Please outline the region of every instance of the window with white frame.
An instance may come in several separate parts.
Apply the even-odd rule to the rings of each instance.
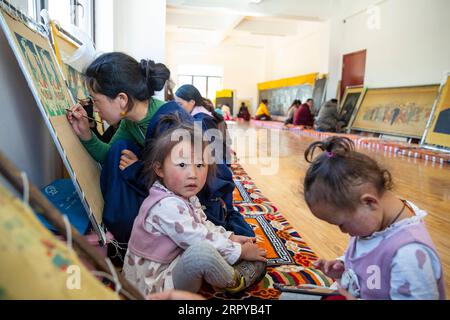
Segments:
[[[48,9],[51,19],[58,21],[63,28],[66,26],[75,25],[87,34],[94,40],[94,10],[95,0],[6,0],[5,2],[13,6],[34,20],[40,22],[40,13],[42,9]]]
[[[34,0],[10,0],[5,2],[8,4],[11,4],[13,7],[22,12],[28,16],[34,19],[36,19],[36,14],[37,12],[35,7],[36,5],[36,1]]]
[[[178,75],[177,89],[183,85],[188,84],[194,85],[198,89],[202,96],[212,100],[216,99],[216,92],[222,89],[222,77],[212,76],[185,75]]]
[[[46,8],[48,9],[51,19],[58,21],[62,27],[72,25],[77,26],[93,39],[94,34],[93,30],[94,26],[94,0],[46,0]]]

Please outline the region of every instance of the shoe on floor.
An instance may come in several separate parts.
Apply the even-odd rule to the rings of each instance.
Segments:
[[[236,293],[244,290],[261,281],[265,277],[267,264],[266,262],[254,261],[243,261],[234,266],[234,268],[240,280],[240,283],[238,287],[234,289],[226,290],[232,293]]]

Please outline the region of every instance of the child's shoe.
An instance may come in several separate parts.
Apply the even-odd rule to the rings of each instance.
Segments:
[[[238,285],[234,288],[227,288],[226,290],[231,293],[237,293],[244,290],[261,281],[265,277],[267,264],[266,262],[254,261],[253,262],[247,261],[242,261],[234,267],[237,277],[238,281]]]

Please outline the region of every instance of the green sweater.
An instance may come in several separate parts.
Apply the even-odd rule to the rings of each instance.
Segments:
[[[109,144],[103,142],[94,134],[92,134],[92,138],[87,141],[81,141],[88,152],[96,161],[101,163],[105,161],[111,145],[118,140],[130,140],[143,147],[145,143],[145,138],[148,125],[155,114],[158,110],[165,102],[155,99],[150,99],[147,116],[142,120],[138,122],[134,122],[126,119],[122,120],[116,132],[112,138]]]

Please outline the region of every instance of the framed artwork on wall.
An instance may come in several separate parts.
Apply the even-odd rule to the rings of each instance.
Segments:
[[[430,119],[429,124],[425,133],[423,141],[424,144],[437,146],[439,147],[450,148],[450,72],[445,77],[440,89],[440,93],[438,99],[436,100],[435,107],[433,110],[432,116]]]
[[[356,113],[355,119],[350,129],[354,130],[378,133],[411,138],[422,138],[428,121],[431,115],[434,102],[438,94],[439,85],[429,85],[423,86],[388,88],[368,89]]]
[[[342,102],[339,107],[339,119],[344,122],[345,122],[345,126],[351,126],[354,114],[362,100],[365,91],[362,86],[358,86],[354,87],[348,87],[346,88]]]

